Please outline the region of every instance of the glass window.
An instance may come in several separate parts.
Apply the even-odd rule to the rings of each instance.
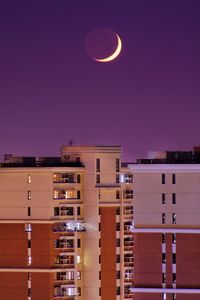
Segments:
[[[96,177],[96,183],[99,184],[100,182],[100,174],[97,174]]]
[[[120,159],[118,157],[116,160],[116,172],[119,172],[120,170]]]
[[[164,213],[162,213],[162,224],[165,224],[166,222],[166,214]]]
[[[28,207],[28,216],[31,216],[31,207]]]
[[[172,195],[172,204],[176,204],[176,194],[174,192]]]
[[[165,174],[162,174],[162,184],[165,184],[165,181],[166,177],[165,179]]]
[[[100,172],[100,159],[98,157],[96,160],[96,172]]]
[[[176,213],[172,213],[172,224],[176,224]]]
[[[172,184],[176,184],[176,174],[172,174]]]
[[[166,204],[166,197],[165,193],[162,193],[162,204]]]

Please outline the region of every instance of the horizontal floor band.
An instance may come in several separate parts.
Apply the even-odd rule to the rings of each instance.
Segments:
[[[130,288],[130,290],[134,293],[166,293],[173,294],[171,293],[180,294],[200,294],[200,289],[196,289],[192,288],[191,289],[185,288],[176,288],[178,289],[170,288]]]
[[[175,233],[192,234],[200,234],[200,229],[195,229],[175,228],[133,228],[132,227],[131,232],[136,233]]]
[[[53,268],[49,269],[41,268],[42,269],[38,268],[0,268],[0,273],[3,272],[28,272],[35,273],[33,272],[38,273],[49,273],[64,272],[71,271],[73,270],[74,272],[74,269],[70,268],[64,269],[66,268]]]
[[[6,220],[1,219],[0,222],[0,224],[24,224],[28,223],[35,224],[48,224],[63,223],[75,223],[79,222],[80,223],[84,223],[82,219],[78,220],[72,219],[56,219],[52,220],[48,219],[47,220],[41,219],[9,219],[4,219]]]

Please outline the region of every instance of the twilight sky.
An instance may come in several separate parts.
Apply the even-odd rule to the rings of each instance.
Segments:
[[[186,150],[200,144],[200,0],[194,0],[37,0],[33,1],[21,0],[1,0],[0,5],[0,100],[1,104],[0,135],[1,142],[0,155],[11,153],[18,155],[58,155],[60,145],[67,144],[68,139],[73,139],[76,144],[119,144],[123,146],[124,159],[129,161],[138,158],[145,157],[148,150]],[[98,63],[91,59],[85,51],[85,40],[88,34],[99,27],[111,28],[120,35],[123,45],[122,53],[118,59],[109,63]]]

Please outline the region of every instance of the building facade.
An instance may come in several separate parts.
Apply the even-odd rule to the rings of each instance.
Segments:
[[[61,151],[61,157],[57,158],[14,157],[8,154],[0,168],[0,291],[2,299],[11,300],[17,299],[24,300],[51,300],[55,299],[80,300],[108,300],[121,300],[133,297],[130,289],[133,285],[133,235],[131,228],[133,217],[133,177],[131,171],[125,166],[121,167],[121,147],[117,146],[62,146]]]
[[[137,164],[129,165],[134,177],[134,287],[131,289],[135,300],[200,300],[200,175],[199,150],[197,147],[194,152],[167,152],[151,153],[151,158],[144,160],[139,160]]]

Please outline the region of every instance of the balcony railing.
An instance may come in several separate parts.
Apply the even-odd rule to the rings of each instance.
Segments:
[[[77,222],[69,222],[65,223],[60,223],[56,224],[54,228],[54,232],[81,232],[86,231],[86,229],[83,223]]]

